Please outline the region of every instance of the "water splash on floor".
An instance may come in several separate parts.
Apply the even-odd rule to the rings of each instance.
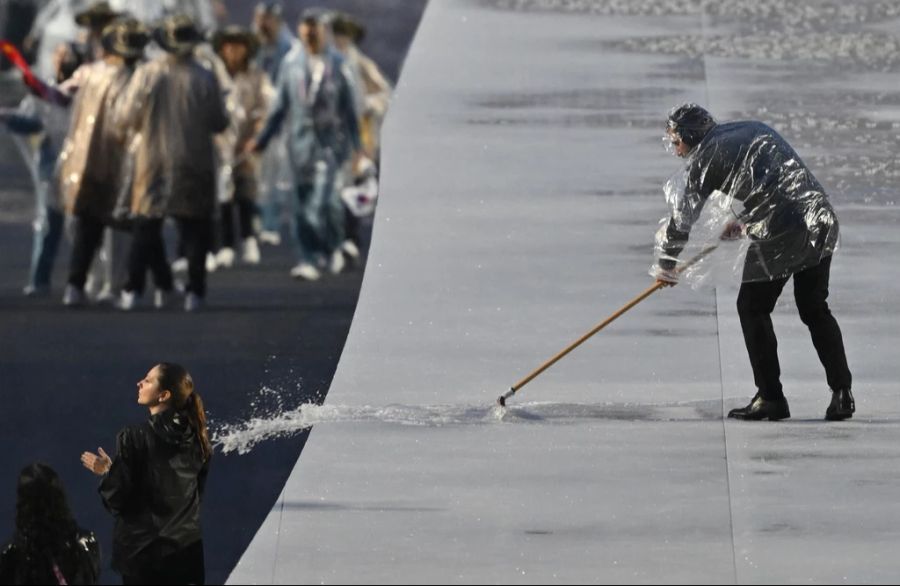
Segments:
[[[721,415],[721,404],[718,400],[667,404],[627,404],[621,403],[583,404],[533,402],[501,407],[495,404],[467,405],[417,405],[357,406],[304,404],[295,409],[266,416],[254,416],[244,421],[216,426],[212,434],[213,443],[225,453],[247,454],[259,443],[274,439],[288,437],[322,424],[375,423],[422,427],[437,427],[506,424],[569,424],[593,420],[641,421],[694,421],[718,419]]]

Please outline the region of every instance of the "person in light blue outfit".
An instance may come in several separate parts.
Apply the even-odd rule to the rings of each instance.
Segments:
[[[50,291],[52,269],[64,233],[64,216],[56,177],[58,157],[67,134],[70,122],[70,110],[65,106],[39,99],[30,94],[21,103],[17,110],[0,110],[0,121],[17,139],[16,143],[29,165],[35,192],[35,205],[34,236],[29,281],[23,292],[27,296],[47,295]],[[61,83],[70,77],[84,61],[83,53],[76,44],[68,43],[59,46],[55,54],[56,80]]]
[[[312,281],[321,278],[321,269],[327,266],[332,273],[341,272],[344,260],[340,248],[344,239],[344,208],[333,187],[340,168],[359,154],[360,137],[351,76],[342,57],[328,45],[321,13],[306,11],[301,19],[299,31],[302,47],[289,54],[282,63],[276,90],[276,99],[263,129],[255,140],[248,144],[247,151],[263,151],[283,125],[287,133],[288,147],[298,204],[297,226],[300,243],[300,260],[290,273],[297,278]]]
[[[254,30],[260,39],[260,47],[256,56],[257,64],[269,77],[273,84],[277,79],[282,60],[297,46],[297,39],[291,33],[288,26],[283,22],[282,11],[282,3],[275,1],[268,1],[257,4],[254,15]]]
[[[281,241],[282,214],[286,214],[290,243],[295,256],[299,257],[301,253],[295,222],[296,210],[292,172],[288,155],[285,133],[279,132],[261,160],[259,200],[261,227],[259,239],[266,244],[279,245]],[[279,70],[285,57],[299,46],[299,42],[284,22],[282,14],[283,8],[281,2],[269,0],[258,3],[255,11],[253,29],[260,41],[260,48],[256,56],[256,66],[266,74],[272,87],[276,86]]]

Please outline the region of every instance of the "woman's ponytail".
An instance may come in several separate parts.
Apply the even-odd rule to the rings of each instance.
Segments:
[[[200,441],[205,461],[211,458],[213,449],[208,434],[206,417],[203,400],[200,395],[194,390],[188,398],[186,408],[187,414],[190,420],[191,425]]]
[[[206,416],[202,399],[195,390],[193,381],[191,376],[183,366],[171,363],[160,363],[157,367],[159,371],[159,383],[161,389],[168,390],[173,394],[176,408],[185,411],[191,426],[199,439],[205,460],[209,460],[212,455],[212,446],[208,436]]]

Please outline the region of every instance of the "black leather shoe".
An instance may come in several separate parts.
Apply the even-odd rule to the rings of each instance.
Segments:
[[[769,400],[763,398],[757,393],[748,406],[742,408],[734,409],[729,412],[728,417],[741,420],[762,420],[767,419],[771,421],[775,421],[790,418],[790,413],[788,404],[785,398]]]
[[[833,391],[832,395],[832,399],[830,404],[826,411],[825,419],[831,421],[838,421],[851,418],[855,412],[855,401],[850,388]]]

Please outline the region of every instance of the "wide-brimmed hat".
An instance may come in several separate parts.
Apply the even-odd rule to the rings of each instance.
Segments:
[[[191,18],[185,15],[174,15],[164,19],[155,31],[153,36],[156,41],[165,51],[181,55],[191,53],[196,46],[203,41],[203,36]]]
[[[366,30],[364,26],[352,17],[343,13],[338,13],[330,20],[331,28],[335,35],[347,36],[352,39],[355,44],[360,44],[366,34]]]
[[[101,40],[104,49],[126,59],[137,59],[143,56],[144,49],[150,40],[150,31],[139,20],[132,18],[117,20],[103,29]]]
[[[218,53],[223,45],[227,43],[238,43],[243,44],[247,47],[248,53],[248,57],[252,59],[256,54],[260,47],[260,42],[256,34],[252,32],[249,28],[235,25],[230,25],[216,31],[211,40],[214,50]]]
[[[283,14],[283,4],[278,0],[265,0],[256,4],[255,13],[260,14],[282,18]]]
[[[104,26],[122,15],[123,14],[113,9],[108,1],[101,1],[93,4],[88,8],[80,12],[75,14],[75,21],[79,26],[86,27]]]

